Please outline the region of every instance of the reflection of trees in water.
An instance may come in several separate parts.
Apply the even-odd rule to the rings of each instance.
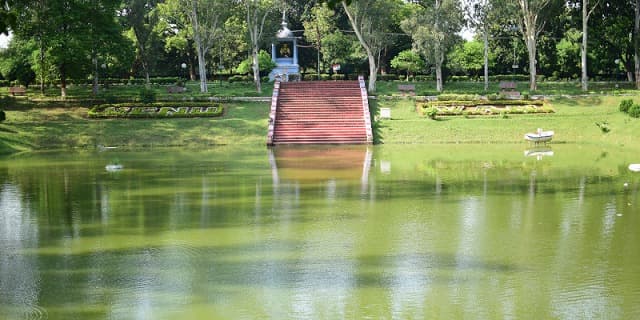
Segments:
[[[634,273],[637,263],[636,246],[640,241],[638,209],[640,177],[626,172],[613,176],[536,164],[437,161],[424,170],[419,166],[408,174],[393,172],[365,174],[366,152],[345,162],[327,157],[314,166],[312,161],[282,162],[271,179],[266,163],[254,171],[242,171],[243,159],[228,160],[238,166],[215,172],[216,166],[207,166],[195,161],[174,161],[163,175],[149,169],[112,174],[85,168],[86,163],[58,168],[16,167],[0,178],[0,292],[18,292],[11,295],[0,295],[0,304],[22,303],[36,309],[38,301],[54,306],[73,302],[93,306],[111,302],[113,316],[124,315],[124,310],[145,312],[147,306],[192,304],[191,297],[220,301],[232,299],[221,287],[241,287],[243,297],[262,308],[275,304],[290,309],[296,300],[313,312],[313,304],[321,301],[331,305],[344,303],[357,287],[379,289],[398,312],[415,305],[423,311],[429,308],[417,304],[436,296],[454,297],[460,305],[483,305],[487,310],[502,303],[520,308],[539,302],[541,314],[561,314],[568,309],[597,314],[595,309],[620,311],[620,318],[630,318],[624,312],[638,308],[617,303],[633,296]],[[41,254],[24,254],[21,249],[42,247]],[[374,253],[361,254],[358,250],[378,250]],[[337,257],[322,256],[328,250]],[[329,224],[334,230],[317,228]],[[276,290],[283,295],[270,296]]]
[[[39,247],[39,230],[36,221],[38,217],[32,210],[29,203],[24,201],[24,195],[17,186],[3,179],[0,183],[0,293],[0,318],[7,319],[32,318],[42,314],[43,310],[38,305],[41,279],[38,267],[39,263],[37,256],[24,254],[27,250]]]

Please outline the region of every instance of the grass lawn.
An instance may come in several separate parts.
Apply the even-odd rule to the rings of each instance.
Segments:
[[[373,107],[387,107],[391,109],[392,119],[379,121],[376,130],[378,138],[385,144],[420,143],[516,143],[525,144],[523,134],[541,128],[555,131],[554,143],[576,143],[608,145],[637,148],[640,152],[640,143],[638,139],[640,132],[640,121],[618,111],[619,102],[630,97],[610,96],[591,96],[570,98],[560,97],[551,99],[549,103],[557,112],[552,114],[537,114],[509,115],[507,119],[500,116],[482,116],[465,118],[464,116],[440,117],[436,121],[419,116],[415,109],[413,100],[407,99],[380,100],[372,102]],[[595,123],[607,122],[612,131],[604,133]],[[635,96],[635,101],[640,102],[640,97]]]
[[[462,116],[440,117],[434,121],[421,116],[415,111],[414,99],[397,97],[397,84],[403,82],[379,82],[378,99],[371,100],[371,108],[387,107],[391,109],[393,119],[380,121],[374,125],[376,142],[387,144],[435,144],[469,143],[482,144],[492,143],[513,144],[525,144],[523,134],[541,128],[556,131],[553,144],[570,144],[575,143],[601,145],[640,149],[638,138],[640,131],[640,119],[634,119],[618,111],[619,101],[632,98],[640,104],[640,96],[636,91],[619,87],[615,89],[615,84],[593,83],[590,87],[610,93],[621,93],[625,95],[608,95],[598,94],[568,97],[561,95],[554,96],[548,100],[557,113],[535,115],[531,114],[500,116],[482,116],[466,118]],[[261,146],[266,143],[269,103],[245,102],[224,103],[225,113],[221,118],[203,118],[152,120],[143,119],[135,120],[90,120],[86,118],[86,108],[75,103],[68,105],[56,103],[55,92],[49,92],[44,97],[29,90],[29,99],[45,99],[48,103],[32,104],[20,103],[11,108],[7,108],[7,120],[0,124],[0,154],[41,149],[92,148],[99,146],[151,147],[172,146],[195,147],[240,144]],[[252,84],[224,83],[210,84],[211,91],[208,95],[191,93],[168,95],[164,87],[156,86],[158,100],[217,95],[222,96],[237,96],[256,95]],[[447,93],[482,93],[482,83],[447,83]],[[553,84],[541,83],[540,87],[548,94],[580,92],[575,83]],[[124,86],[108,89],[123,100],[134,100],[140,88]],[[89,98],[90,88],[73,87],[70,91],[71,99]],[[435,89],[435,84],[429,83],[416,83],[418,93]],[[595,123],[607,122],[611,129],[610,133],[603,133]],[[262,96],[269,96],[273,87],[266,83]],[[189,82],[189,92],[198,91],[197,83]],[[527,84],[520,83],[519,88]],[[18,101],[27,101],[21,97]]]
[[[225,115],[220,118],[154,119],[125,119],[91,120],[86,118],[86,108],[57,108],[33,109],[26,111],[7,111],[7,120],[0,125],[0,154],[21,151],[45,149],[94,148],[99,145],[132,147],[154,147],[177,146],[192,147],[235,144],[249,144],[262,145],[266,143],[266,133],[269,105],[264,103],[225,103]]]

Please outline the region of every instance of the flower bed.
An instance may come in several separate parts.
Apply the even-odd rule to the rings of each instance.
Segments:
[[[223,106],[217,103],[196,103],[192,102],[184,103],[167,102],[167,103],[140,104],[136,103],[112,104],[105,104],[96,106],[88,111],[89,118],[180,118],[203,117],[214,117],[221,116],[223,112]]]
[[[518,114],[541,113],[552,113],[556,111],[547,105],[546,107],[543,100],[511,100],[479,100],[457,101],[430,101],[417,104],[417,111],[423,115],[433,117],[433,116],[478,115]]]

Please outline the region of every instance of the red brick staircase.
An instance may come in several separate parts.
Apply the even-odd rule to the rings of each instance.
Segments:
[[[359,81],[321,81],[287,82],[275,83],[270,118],[269,132],[267,140],[267,145],[286,144],[368,144],[372,143],[371,123],[364,80],[360,79]]]

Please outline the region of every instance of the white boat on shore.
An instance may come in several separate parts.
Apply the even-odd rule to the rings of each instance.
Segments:
[[[524,137],[526,141],[530,141],[536,143],[546,142],[551,141],[554,135],[554,131],[544,131],[540,128],[539,127],[535,133],[526,133]]]
[[[629,170],[633,171],[634,172],[640,172],[640,163],[636,164],[631,164],[628,166]]]

